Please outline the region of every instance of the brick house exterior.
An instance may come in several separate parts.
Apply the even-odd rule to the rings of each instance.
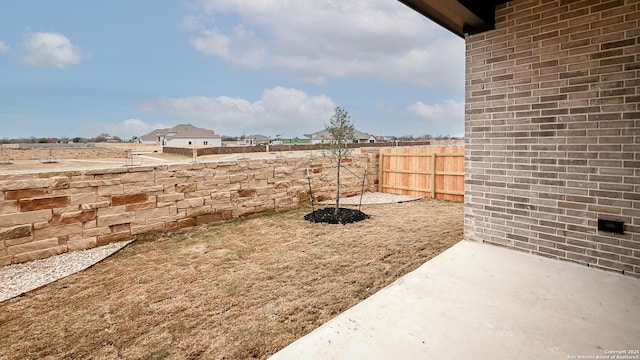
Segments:
[[[465,239],[498,245],[547,257],[575,262],[640,277],[640,1],[636,0],[553,0],[513,0],[495,7],[493,30],[466,31],[465,194]],[[624,235],[598,230],[598,219],[624,221]],[[431,18],[441,16],[423,8],[437,0],[404,1]]]
[[[640,1],[533,1],[515,0],[496,8],[496,30],[467,37],[466,86],[466,145],[465,238],[497,244],[545,256],[573,261],[605,269],[640,275]],[[624,221],[624,236],[597,230],[598,217]]]

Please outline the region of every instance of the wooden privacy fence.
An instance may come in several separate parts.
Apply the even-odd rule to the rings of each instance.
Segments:
[[[379,169],[379,191],[389,193],[419,196],[457,201],[464,201],[464,147],[406,147],[402,148],[386,148],[380,150]]]

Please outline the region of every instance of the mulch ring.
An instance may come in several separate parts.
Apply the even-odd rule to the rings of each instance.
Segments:
[[[352,223],[365,220],[369,218],[369,216],[361,211],[347,208],[339,208],[336,215],[335,207],[326,207],[328,208],[319,209],[305,215],[304,219],[310,222],[316,223],[345,224]]]

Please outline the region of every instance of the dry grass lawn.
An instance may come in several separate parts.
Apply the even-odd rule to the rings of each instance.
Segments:
[[[285,212],[265,214],[137,241],[95,266],[17,298],[0,303],[0,359],[59,359],[63,358],[136,359],[230,359],[265,358],[362,300],[456,243],[462,238],[463,204],[432,200],[422,200],[408,203],[363,206],[363,211],[373,218],[350,225],[311,224],[301,218],[311,210],[307,207]]]

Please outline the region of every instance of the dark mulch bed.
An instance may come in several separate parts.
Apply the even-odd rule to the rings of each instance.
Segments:
[[[338,214],[336,216],[334,207],[329,207],[316,210],[304,216],[304,219],[311,222],[317,223],[344,224],[358,222],[369,218],[369,216],[361,211],[347,208],[339,208]]]

